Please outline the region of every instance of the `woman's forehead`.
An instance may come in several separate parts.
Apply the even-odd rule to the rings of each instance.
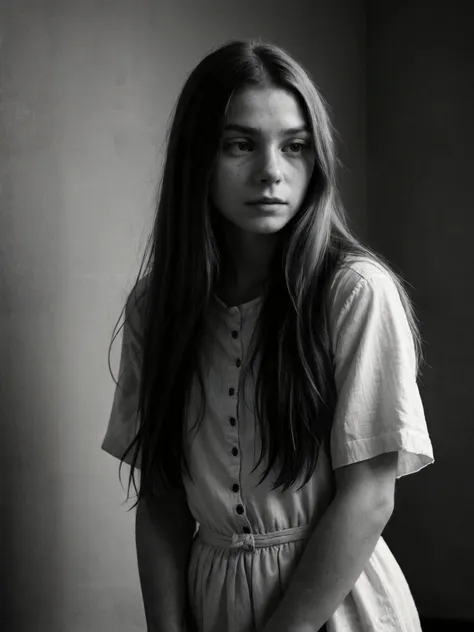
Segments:
[[[291,128],[303,128],[307,122],[304,112],[295,96],[290,91],[276,87],[249,87],[240,90],[233,97],[229,105],[226,118],[226,124],[257,126]]]

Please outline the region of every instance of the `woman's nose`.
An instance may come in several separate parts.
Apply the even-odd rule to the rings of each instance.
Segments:
[[[257,169],[257,177],[260,182],[279,182],[282,178],[280,160],[277,151],[269,150],[263,154],[260,164]]]

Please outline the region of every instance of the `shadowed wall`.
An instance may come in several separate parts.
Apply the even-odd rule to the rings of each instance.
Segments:
[[[437,462],[421,473],[399,483],[395,513],[384,535],[404,570],[420,609],[431,616],[474,620],[472,589],[474,585],[474,544],[472,536],[474,519],[474,493],[472,481],[473,409],[474,292],[474,260],[472,247],[474,147],[474,41],[468,2],[436,3],[420,0],[385,2],[368,1],[367,48],[367,128],[369,241],[391,259],[415,288],[411,293],[420,318],[427,362],[420,387]]]

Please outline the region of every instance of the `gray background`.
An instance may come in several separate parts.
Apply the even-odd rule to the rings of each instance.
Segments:
[[[2,610],[0,622],[10,630],[30,632],[128,632],[145,629],[134,546],[134,512],[127,513],[114,459],[100,451],[115,388],[106,361],[113,327],[136,274],[153,213],[153,198],[160,169],[164,136],[170,112],[188,73],[211,48],[233,38],[262,37],[286,48],[311,71],[330,105],[340,139],[342,193],[356,232],[380,250],[415,288],[410,291],[419,314],[428,364],[420,385],[437,464],[399,483],[396,510],[385,534],[408,579],[420,610],[426,615],[474,619],[474,573],[472,456],[473,329],[472,184],[474,132],[471,120],[474,104],[471,21],[460,3],[406,2],[347,0],[174,1],[134,0],[2,0],[0,14],[0,438]],[[113,346],[112,364],[116,375],[121,338]]]

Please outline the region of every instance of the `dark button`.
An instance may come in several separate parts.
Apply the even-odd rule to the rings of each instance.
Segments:
[[[244,513],[244,507],[241,505],[237,505],[236,509],[237,513],[241,515],[242,514]]]
[[[233,426],[237,425],[236,424],[236,419],[232,417],[230,419],[230,424]]]
[[[237,493],[239,490],[239,485],[237,484],[233,484],[232,489],[233,492]]]
[[[234,330],[233,332],[232,330],[232,336],[234,339],[238,337],[238,332]]]
[[[229,390],[229,394],[230,396],[234,395],[235,391],[234,388],[230,388]]]
[[[238,450],[235,446],[233,449],[232,447],[232,454],[235,456],[239,455],[238,454]]]
[[[242,363],[240,359],[237,359],[236,362],[236,366],[239,367],[240,367]]]
[[[243,528],[243,532],[247,534],[251,533],[251,531],[249,527],[245,526]]]

